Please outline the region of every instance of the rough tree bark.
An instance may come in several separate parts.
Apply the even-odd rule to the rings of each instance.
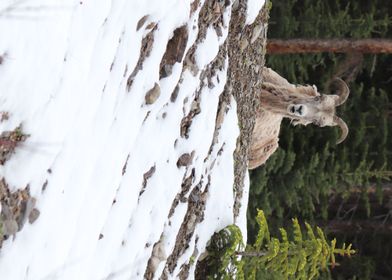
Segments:
[[[360,53],[392,53],[392,39],[303,39],[297,38],[295,39],[269,39],[267,46],[267,53],[272,54],[297,53],[317,53],[322,52],[345,53],[349,53],[353,52]]]

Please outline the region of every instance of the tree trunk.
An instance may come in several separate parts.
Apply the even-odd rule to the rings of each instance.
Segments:
[[[322,52],[345,53],[350,53],[354,52],[359,53],[392,53],[392,40],[388,39],[302,39],[296,38],[298,39],[289,39],[285,40],[279,39],[270,39],[267,44],[267,53],[272,54],[297,53],[317,53]]]
[[[254,251],[248,252],[242,251],[244,252],[236,252],[236,255],[244,257],[258,257],[265,256],[267,253],[263,251],[258,251],[260,252]]]
[[[326,229],[329,233],[336,234],[340,233],[363,234],[392,234],[392,223],[383,223],[382,221],[368,220],[357,220],[351,221],[333,220],[328,222],[320,221],[319,220],[318,225]]]
[[[380,201],[378,196],[376,192],[376,185],[371,186],[367,189],[366,194],[368,201],[368,206],[364,203],[362,198],[363,194],[361,193],[364,191],[359,188],[352,187],[350,191],[350,195],[345,198],[338,194],[334,194],[330,197],[328,205],[328,217],[337,219],[342,220],[348,219],[349,217],[356,218],[363,217],[367,217],[367,207],[370,207],[371,215],[372,217],[379,216],[386,216],[392,209],[392,188],[387,184],[382,187],[382,200]]]

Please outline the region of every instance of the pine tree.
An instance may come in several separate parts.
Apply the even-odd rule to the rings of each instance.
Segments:
[[[349,85],[351,93],[348,102],[338,108],[338,115],[345,119],[350,129],[349,136],[343,144],[336,146],[335,142],[339,134],[338,128],[292,127],[286,121],[281,128],[279,155],[273,155],[265,165],[251,172],[251,183],[248,216],[249,225],[248,240],[253,241],[252,237],[257,231],[257,224],[253,218],[256,214],[256,208],[264,209],[269,221],[279,225],[286,224],[289,217],[295,216],[312,221],[326,221],[330,218],[329,204],[335,195],[347,200],[351,197],[353,189],[359,190],[358,196],[364,219],[376,216],[375,202],[366,195],[369,189],[375,186],[378,201],[383,201],[384,194],[381,187],[386,185],[392,168],[392,138],[389,133],[392,129],[392,94],[391,89],[392,55],[362,55],[352,54],[351,58],[340,54],[319,53],[310,55],[299,54],[291,55],[269,55],[266,64],[294,83],[316,84],[320,92],[328,93],[328,80],[337,74],[351,81]],[[275,1],[271,14],[269,38],[357,38],[392,38],[391,18],[389,12],[392,8],[392,1],[370,1],[366,2],[343,0],[312,1],[308,0]],[[366,273],[373,273],[388,278],[392,277],[392,272],[379,265],[382,261],[373,250],[375,271],[368,269]],[[253,186],[258,183],[257,175],[262,185],[257,194],[253,194]],[[365,255],[363,268],[370,268],[368,259]],[[360,237],[350,236],[348,240],[352,240]],[[382,246],[376,245],[377,250],[383,250]],[[283,166],[290,167],[283,172]],[[289,155],[294,162],[290,163]],[[271,226],[271,232],[276,230]],[[370,254],[368,249],[364,254]],[[386,242],[384,237],[379,237]]]
[[[345,244],[340,248],[336,248],[336,238],[328,242],[321,228],[317,227],[315,232],[309,224],[305,223],[306,233],[303,234],[299,223],[297,219],[292,219],[292,233],[290,237],[285,228],[280,228],[281,239],[270,236],[269,228],[263,211],[259,210],[257,213],[256,220],[259,227],[255,242],[252,246],[248,245],[244,251],[241,232],[237,226],[231,225],[214,234],[207,248],[208,256],[203,262],[207,266],[206,271],[208,275],[206,279],[264,279],[267,272],[272,279],[297,279],[310,280],[316,278],[319,274],[320,270],[324,270],[329,266],[335,266],[335,255],[346,256],[350,256],[356,252],[351,249],[351,244],[347,246]]]

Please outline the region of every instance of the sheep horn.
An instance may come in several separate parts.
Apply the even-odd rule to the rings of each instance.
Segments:
[[[336,92],[337,92],[338,97],[335,101],[335,106],[339,106],[343,104],[347,99],[350,91],[347,85],[343,80],[339,78],[335,78],[333,82],[336,84],[337,88]]]
[[[347,124],[340,118],[336,116],[334,116],[334,121],[335,125],[337,125],[341,128],[342,132],[341,136],[340,137],[336,143],[337,144],[339,144],[344,141],[348,134],[349,129],[348,128]]]

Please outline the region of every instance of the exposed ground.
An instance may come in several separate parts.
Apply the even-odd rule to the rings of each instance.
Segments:
[[[244,27],[245,15],[246,8],[245,1],[239,1],[238,5],[233,11],[230,26],[228,41],[229,65],[228,82],[226,86],[226,91],[234,96],[237,102],[237,113],[239,121],[240,131],[240,135],[237,141],[237,147],[234,154],[235,166],[235,185],[234,185],[236,196],[234,208],[234,217],[238,217],[240,206],[240,202],[243,195],[244,178],[247,171],[248,154],[253,130],[258,102],[256,95],[262,84],[262,70],[265,63],[266,44],[269,13],[269,5],[267,1],[253,24]]]

